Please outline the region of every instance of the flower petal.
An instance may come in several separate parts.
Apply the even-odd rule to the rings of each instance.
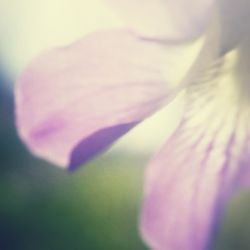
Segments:
[[[234,54],[229,54],[224,57],[222,62],[216,62],[212,68],[208,68],[202,79],[198,79],[187,88],[187,100],[186,113],[180,126],[174,135],[170,139],[156,158],[151,163],[146,174],[145,199],[142,214],[141,225],[143,237],[153,249],[160,250],[170,249],[175,250],[199,250],[210,249],[214,234],[218,228],[217,226],[226,203],[234,191],[243,184],[241,177],[246,169],[246,163],[249,158],[249,107],[243,99],[240,92],[236,88],[238,83],[232,76],[234,64]]]
[[[206,28],[210,20],[211,13],[213,6],[214,0],[162,0],[139,0],[135,1],[127,0],[106,0],[122,18],[125,22],[133,27],[141,36],[174,41],[189,40],[201,34]]]
[[[178,152],[180,146],[177,142],[182,142],[174,138],[161,152],[161,153],[151,165],[147,175],[145,199],[142,217],[142,233],[145,240],[153,249],[160,250],[170,249],[173,250],[201,250],[206,249],[209,240],[212,223],[217,211],[219,203],[222,199],[219,186],[224,179],[217,173],[208,169],[212,166],[206,166],[202,168],[203,161],[210,157],[203,153],[196,157],[197,152],[191,149],[184,152]]]
[[[142,120],[160,108],[174,88],[167,85],[162,68],[165,67],[166,55],[163,46],[141,40],[128,31],[124,30],[114,31],[98,32],[68,47],[56,49],[49,51],[33,62],[24,73],[19,80],[16,91],[16,103],[17,125],[20,135],[29,148],[37,155],[65,167],[74,168],[85,162],[108,147],[117,139]]]

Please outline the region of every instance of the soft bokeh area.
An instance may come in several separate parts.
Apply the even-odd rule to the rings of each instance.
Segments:
[[[0,250],[139,250],[148,249],[141,241],[138,228],[139,214],[142,196],[144,170],[147,163],[163,142],[174,129],[180,120],[182,107],[178,100],[165,110],[161,111],[136,129],[109,151],[75,172],[68,172],[32,156],[18,138],[14,124],[14,111],[13,90],[17,77],[31,59],[49,47],[65,45],[83,36],[96,30],[124,26],[122,22],[102,1],[94,0],[46,0],[42,1],[32,0],[0,0]],[[215,250],[250,250],[250,191],[245,191],[234,199],[227,212],[224,223],[216,243]]]
[[[21,143],[16,134],[13,118],[13,101],[11,93],[2,83],[7,83],[6,79],[1,78],[0,110],[1,116],[0,136],[1,140],[0,145],[0,195],[1,199],[0,214],[0,249],[7,250],[22,250],[91,249],[145,249],[139,237],[137,226],[143,174],[143,167],[146,163],[146,156],[124,153],[111,153],[99,158],[73,174],[33,157]]]

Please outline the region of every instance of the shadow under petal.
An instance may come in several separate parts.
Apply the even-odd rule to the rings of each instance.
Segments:
[[[134,122],[133,122],[125,124],[121,124],[114,126],[105,128],[100,130],[79,142],[75,148],[73,150],[71,154],[69,166],[69,170],[74,170],[81,165],[82,165],[93,158],[98,154],[106,150],[119,138],[139,123],[138,121]]]

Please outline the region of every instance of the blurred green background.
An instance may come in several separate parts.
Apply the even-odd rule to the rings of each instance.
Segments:
[[[121,250],[139,250],[148,249],[143,245],[138,232],[138,224],[143,182],[143,175],[144,167],[149,159],[148,155],[112,151],[101,156],[76,172],[71,173],[60,169],[34,157],[28,152],[17,137],[14,124],[12,91],[5,87],[7,80],[2,75],[0,89],[0,113],[1,117],[0,130],[0,250],[7,250]],[[226,213],[222,227],[214,245],[216,250],[250,250],[250,191],[245,191],[233,199]]]
[[[57,168],[34,158],[29,154],[17,138],[13,123],[12,100],[8,92],[1,88],[0,110],[1,114],[0,141],[0,198],[0,250],[14,249],[33,250],[57,250],[70,249],[74,250],[89,249],[120,249],[135,250],[145,249],[138,236],[137,224],[140,202],[143,170],[142,166],[145,165],[145,157],[138,157],[131,155],[109,154],[99,158],[76,172],[72,173]]]

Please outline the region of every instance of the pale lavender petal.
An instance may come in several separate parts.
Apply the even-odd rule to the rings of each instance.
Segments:
[[[218,229],[218,224],[221,220],[223,210],[230,196],[244,183],[242,178],[249,164],[249,109],[241,93],[236,88],[238,82],[230,80],[231,69],[230,55],[222,57],[223,63],[211,64],[212,68],[208,67],[203,76],[198,79],[188,87],[186,113],[180,126],[161,151],[151,163],[146,173],[145,194],[141,223],[142,236],[153,250],[198,250],[211,249],[213,238]]]
[[[237,187],[241,189],[244,188],[249,188],[250,186],[250,141],[248,140],[247,139],[245,146],[244,151],[242,152],[239,164],[240,171],[237,172],[236,181]]]
[[[114,141],[146,117],[162,106],[173,89],[166,84],[163,69],[166,57],[165,50],[162,46],[149,42],[142,41],[126,30],[115,30],[117,31],[98,32],[68,47],[55,49],[47,52],[31,64],[20,78],[16,90],[16,103],[17,125],[20,135],[31,151],[37,155],[64,167],[74,168],[88,160],[111,145]]]
[[[243,106],[241,112],[243,114],[239,114],[238,119],[239,121],[237,125],[237,131],[235,134],[235,142],[234,140],[235,147],[233,153],[233,155],[237,157],[236,162],[238,164],[235,168],[233,173],[235,178],[235,184],[237,188],[237,189],[248,188],[250,187],[250,125],[249,127],[250,121],[250,113],[249,104],[250,103],[246,102],[246,107]],[[244,96],[242,96],[242,100],[244,100]]]
[[[134,1],[130,0],[105,0],[108,2],[127,24],[131,25],[141,36],[174,41],[189,40],[201,34],[207,27],[210,21],[212,9],[213,9],[214,0],[141,0]]]
[[[226,198],[225,191],[228,187],[223,172],[228,167],[224,161],[221,166],[214,166],[209,163],[212,157],[209,148],[203,154],[192,148],[182,151],[182,144],[185,143],[178,136],[170,141],[151,164],[147,173],[145,195],[141,221],[142,233],[144,240],[155,250],[163,250],[167,249],[176,250],[202,250],[207,249],[212,240],[214,227],[222,205]],[[218,167],[218,170],[212,169]]]

